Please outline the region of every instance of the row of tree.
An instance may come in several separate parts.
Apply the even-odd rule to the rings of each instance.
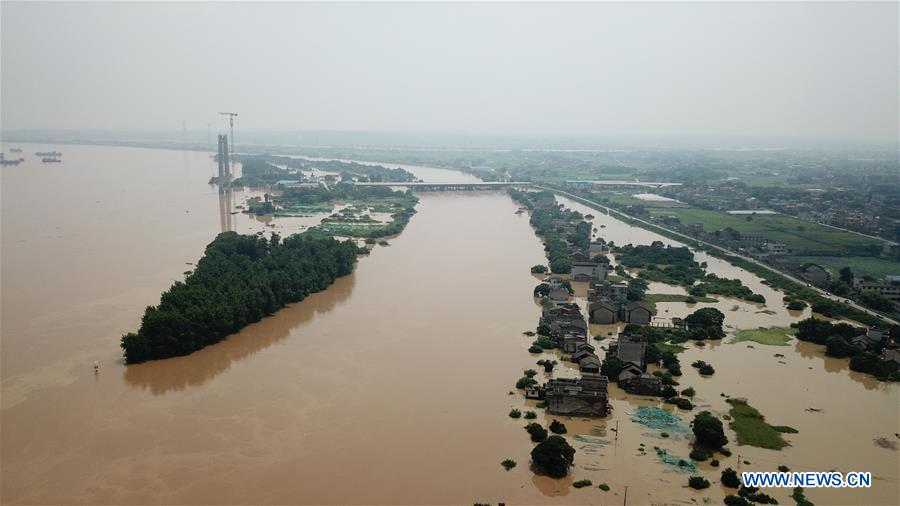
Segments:
[[[133,363],[187,354],[219,341],[249,324],[257,321],[290,303],[302,300],[308,295],[325,289],[337,278],[351,273],[358,254],[358,247],[350,241],[340,242],[329,236],[310,232],[293,235],[282,241],[276,233],[269,241],[262,237],[226,232],[217,236],[207,247],[195,270],[182,282],[177,282],[163,294],[158,305],[147,307],[138,331],[124,335],[121,340],[126,362]]]

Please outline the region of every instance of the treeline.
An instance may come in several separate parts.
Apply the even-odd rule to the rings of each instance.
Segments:
[[[411,173],[399,167],[392,169],[379,165],[373,165],[337,160],[311,160],[281,156],[267,155],[264,159],[287,167],[296,170],[308,171],[314,169],[341,174],[342,179],[355,178],[364,182],[409,182],[416,181],[416,177]]]
[[[556,274],[567,274],[571,272],[573,260],[569,248],[569,244],[577,246],[587,253],[590,244],[591,224],[583,220],[581,213],[568,209],[561,208],[556,202],[554,194],[548,191],[534,192],[524,192],[510,188],[509,193],[513,200],[527,207],[531,212],[530,223],[535,229],[536,234],[544,240],[544,248],[547,253],[551,271]]]
[[[281,241],[275,233],[271,239],[226,232],[216,237],[207,247],[195,270],[182,282],[177,282],[161,296],[160,305],[147,307],[138,332],[125,334],[121,340],[126,362],[133,363],[188,354],[218,341],[290,303],[302,300],[308,295],[325,289],[337,278],[351,273],[357,257],[358,247],[350,241],[340,242],[330,237],[314,233],[295,234]]]

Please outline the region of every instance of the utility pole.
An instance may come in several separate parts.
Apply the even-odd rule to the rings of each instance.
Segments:
[[[623,503],[623,506],[626,506],[627,502],[627,496],[628,486],[626,485],[625,487]]]

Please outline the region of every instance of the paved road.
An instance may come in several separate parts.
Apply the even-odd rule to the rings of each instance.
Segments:
[[[534,185],[537,188],[552,191],[591,207],[599,207],[605,209],[608,213],[616,214],[647,225],[665,230],[674,235],[696,243],[699,243],[727,254],[755,264],[790,280],[805,286],[807,282],[752,258],[741,255],[719,246],[681,233],[648,221],[626,215],[620,211],[588,200],[568,192],[538,185]],[[845,298],[838,297],[814,286],[809,286],[821,295],[834,301],[846,304],[873,316],[880,317],[886,322],[896,325],[899,323],[892,319],[853,302],[848,303],[844,302]]]

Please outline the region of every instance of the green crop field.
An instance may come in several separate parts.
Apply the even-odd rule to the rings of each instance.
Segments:
[[[742,234],[758,235],[768,240],[786,243],[789,249],[801,254],[825,255],[832,254],[858,254],[861,248],[875,244],[880,245],[883,241],[862,236],[830,228],[782,214],[768,215],[753,215],[749,222],[744,215],[730,215],[724,212],[688,207],[684,208],[649,208],[650,212],[655,215],[676,215],[683,225],[702,222],[706,232],[712,232],[730,227]]]

